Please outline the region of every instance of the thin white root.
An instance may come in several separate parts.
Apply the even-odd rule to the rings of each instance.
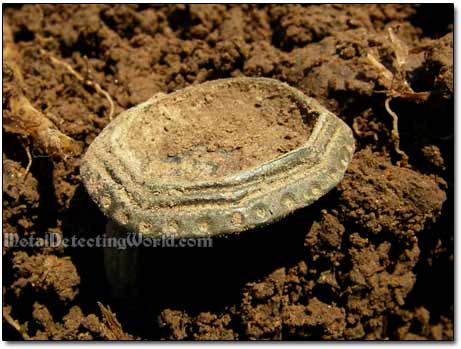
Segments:
[[[78,154],[80,151],[80,146],[76,141],[61,132],[40,110],[36,109],[24,94],[24,77],[20,68],[19,63],[22,57],[15,46],[11,30],[4,17],[3,34],[4,51],[3,60],[4,74],[8,74],[12,81],[6,86],[11,89],[9,101],[9,112],[3,119],[3,125],[6,131],[27,137],[31,137],[36,146],[43,152],[51,156],[57,156],[64,159],[73,154]]]
[[[119,321],[117,319],[115,315],[111,310],[109,306],[106,308],[101,302],[97,302],[104,319],[104,324],[103,331],[106,337],[110,340],[133,340],[133,338],[129,335],[124,332]]]
[[[30,337],[16,320],[12,318],[7,307],[3,307],[3,319],[21,335],[24,340],[30,340]]]
[[[25,181],[28,174],[30,170],[32,163],[33,160],[30,152],[29,147],[25,146],[24,147],[24,148],[26,152],[28,159],[28,164],[26,168],[25,172],[23,176]]]
[[[409,53],[409,50],[407,46],[395,33],[395,32],[394,28],[390,27],[389,26],[388,31],[389,39],[392,44],[396,58],[396,63],[399,70],[401,70],[404,66],[406,64]]]
[[[91,87],[95,89],[95,91],[101,95],[106,98],[109,104],[109,115],[108,113],[109,120],[112,120],[115,108],[113,100],[108,92],[102,88],[99,84],[91,80],[85,78],[80,74],[69,64],[53,56],[48,52],[42,49],[39,51],[44,55],[49,57],[53,64],[62,66],[68,70],[70,74],[77,78],[81,83]]]
[[[367,59],[369,63],[375,67],[380,73],[380,78],[381,78],[379,82],[387,89],[389,90],[392,88],[394,76],[389,70],[370,53],[367,53],[366,59]]]
[[[400,149],[400,137],[398,129],[398,117],[396,113],[390,108],[390,102],[392,98],[393,97],[388,97],[385,101],[385,106],[386,110],[392,118],[392,125],[393,125],[391,133],[392,138],[394,145],[395,151],[399,154],[401,158],[401,162],[400,163],[405,166],[407,166],[409,157],[408,156],[405,152]]]

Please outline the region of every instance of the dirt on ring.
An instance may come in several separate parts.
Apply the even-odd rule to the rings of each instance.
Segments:
[[[307,108],[303,106],[281,86],[275,86],[260,82],[247,83],[235,82],[211,87],[203,86],[201,92],[184,90],[180,93],[163,98],[136,120],[137,127],[133,126],[122,141],[133,154],[138,155],[146,161],[142,165],[150,178],[161,178],[166,182],[205,180],[227,176],[273,159],[298,147],[306,142],[316,121],[316,116],[308,114]]]
[[[454,218],[453,5],[12,5],[4,7],[3,108],[3,340],[36,339],[176,339],[283,339],[310,340],[333,339],[452,340],[454,323],[453,250]],[[344,120],[354,131],[357,151],[344,179],[318,202],[267,228],[216,241],[211,249],[160,248],[151,253],[157,267],[147,282],[151,284],[150,305],[133,311],[111,299],[104,275],[102,248],[47,247],[42,241],[50,232],[61,238],[92,237],[103,234],[106,220],[83,189],[79,175],[79,160],[87,147],[115,115],[159,93],[167,93],[205,81],[236,76],[263,76],[281,80],[314,98]],[[402,151],[409,157],[408,166],[403,160]],[[252,129],[255,136],[261,135],[262,130]],[[35,241],[21,244],[14,241]]]

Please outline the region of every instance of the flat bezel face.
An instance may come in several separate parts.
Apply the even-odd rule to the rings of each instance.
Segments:
[[[297,96],[289,86],[266,79],[233,79],[220,80],[184,89],[157,99],[157,101],[143,108],[143,112],[131,114],[112,133],[110,139],[111,147],[125,170],[144,183],[162,185],[191,186],[214,182],[252,172],[259,167],[303,146],[308,140],[317,121],[318,114],[309,111],[306,107],[304,101]]]
[[[238,78],[218,80],[187,88],[169,95],[161,95],[122,113],[99,135],[89,148],[83,160],[81,171],[86,188],[105,214],[121,225],[135,232],[150,235],[206,236],[242,231],[277,220],[297,209],[308,205],[327,192],[340,181],[352,157],[354,144],[351,130],[338,118],[312,99],[305,96],[300,92],[276,80],[261,78]],[[292,117],[299,117],[298,129],[301,142],[283,152],[270,152],[270,148],[242,166],[225,162],[234,160],[214,145],[213,149],[219,155],[209,167],[195,168],[202,155],[197,156],[190,162],[190,152],[176,153],[174,160],[163,167],[161,162],[168,162],[155,147],[164,145],[166,135],[161,132],[167,123],[170,130],[175,124],[188,123],[187,117],[191,115],[191,104],[196,109],[195,122],[210,122],[203,114],[211,109],[215,117],[226,118],[225,109],[233,106],[223,106],[221,101],[215,101],[226,89],[243,90],[249,98],[245,99],[246,104],[257,103],[260,107],[269,96],[281,96],[299,111]],[[268,127],[267,118],[263,112],[255,116],[255,108],[246,108],[253,113],[251,117]],[[235,108],[240,114],[236,113],[236,120],[245,120],[244,109]],[[199,139],[190,138],[192,146],[204,144]],[[212,136],[213,129],[205,129],[204,138]],[[211,103],[206,106],[199,105],[207,96]],[[218,106],[214,110],[213,99]],[[281,115],[287,111],[279,110]],[[284,104],[275,104],[282,108]]]

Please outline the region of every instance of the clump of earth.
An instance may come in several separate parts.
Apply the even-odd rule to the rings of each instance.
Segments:
[[[3,78],[3,240],[40,239],[51,233],[62,237],[103,235],[106,220],[83,188],[79,173],[79,161],[89,145],[115,115],[157,94],[172,92],[190,85],[225,77],[260,76],[282,80],[317,100],[353,128],[357,151],[343,180],[319,201],[268,227],[214,241],[213,248],[195,249],[153,248],[148,305],[133,312],[112,299],[104,276],[103,249],[44,246],[3,246],[3,317],[4,339],[186,339],[286,339],[309,340],[336,339],[453,340],[454,121],[453,114],[453,5],[23,5],[5,7]],[[247,122],[247,133],[266,142],[269,132]],[[297,144],[301,131],[286,116],[292,138],[285,141],[291,147]],[[38,125],[29,115],[46,122]],[[181,152],[181,143],[170,151]]]

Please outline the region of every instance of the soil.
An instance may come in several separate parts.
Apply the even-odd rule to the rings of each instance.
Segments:
[[[165,182],[204,180],[229,175],[252,167],[275,158],[300,146],[306,141],[316,120],[315,115],[309,115],[295,99],[282,87],[259,83],[247,84],[235,82],[229,85],[203,86],[202,90],[184,91],[160,100],[156,106],[150,109],[135,122],[141,127],[134,127],[126,137],[127,148],[134,153],[143,152],[142,158],[147,160],[142,166],[151,178],[162,176]]]
[[[307,340],[336,339],[453,340],[454,313],[453,244],[454,224],[453,5],[20,5],[4,7],[8,28],[4,23],[3,100],[3,239],[43,238],[47,232],[62,236],[103,234],[106,220],[82,188],[78,163],[86,148],[110,121],[113,102],[115,115],[161,92],[169,93],[190,85],[220,78],[242,76],[262,76],[282,80],[319,101],[353,128],[357,151],[344,179],[322,199],[273,225],[233,237],[214,241],[213,249],[157,249],[152,252],[149,304],[132,311],[112,299],[104,276],[102,248],[58,248],[44,245],[3,247],[3,340],[30,339],[286,339]],[[261,146],[277,151],[262,129],[249,128]],[[408,155],[408,165],[403,160],[402,151]],[[299,125],[290,119],[290,128]],[[397,120],[398,136],[393,125]]]

